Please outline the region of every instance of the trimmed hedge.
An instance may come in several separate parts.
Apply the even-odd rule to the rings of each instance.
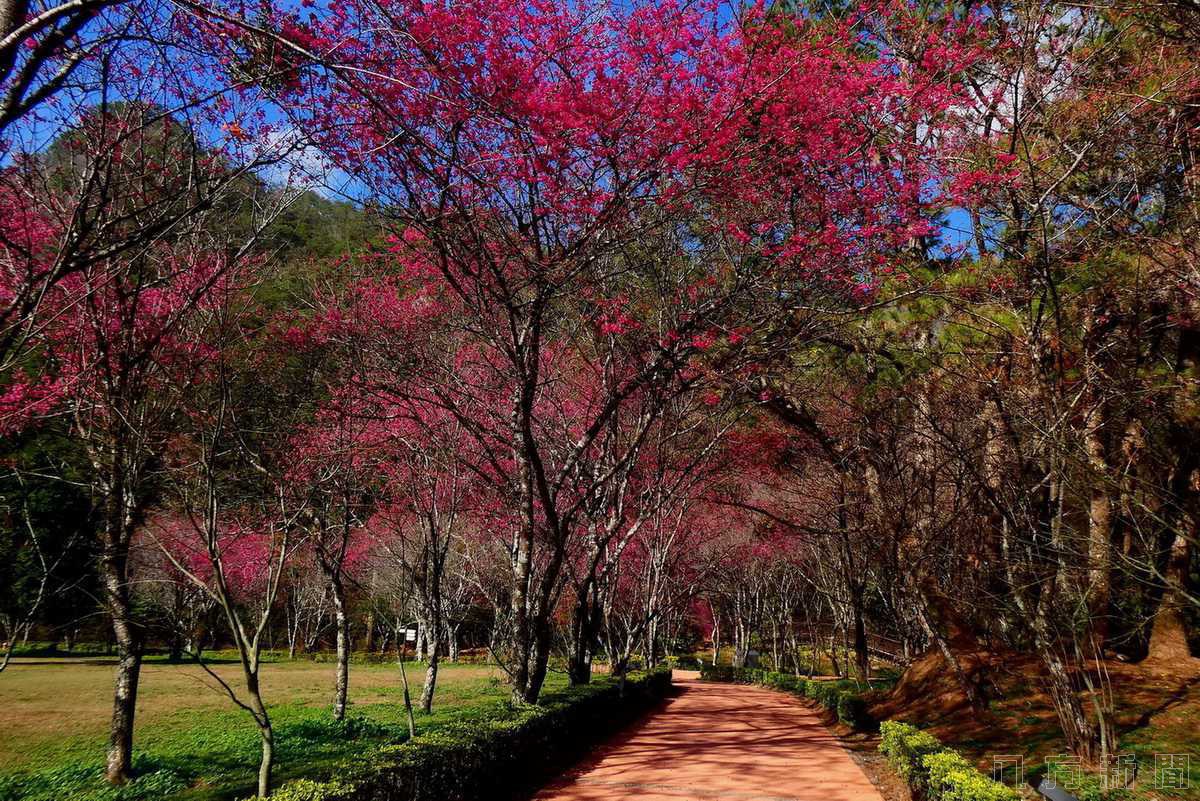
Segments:
[[[916,794],[922,794],[926,788],[928,776],[923,767],[922,761],[925,756],[945,750],[943,745],[935,737],[908,724],[886,721],[881,724],[881,741],[879,749],[888,759],[890,764]]]
[[[878,728],[878,723],[868,710],[865,700],[859,695],[844,691],[839,695],[836,711],[838,719],[857,730],[872,730]]]
[[[750,677],[752,673],[762,673],[746,668],[737,668],[705,662],[700,666],[701,680],[730,683],[755,683]]]
[[[368,759],[356,760],[343,765],[329,781],[298,780],[285,784],[271,797],[277,801],[473,801],[480,798],[498,799],[516,797],[550,775],[553,769],[572,760],[593,743],[637,718],[668,694],[671,684],[670,670],[628,676],[623,694],[616,679],[605,679],[548,696],[544,705],[524,707],[498,706],[453,725],[397,745],[383,746]]]
[[[699,657],[692,655],[682,655],[676,656],[668,657],[668,662],[672,667],[683,670],[702,670],[705,664],[704,660]]]
[[[709,681],[748,684],[756,684],[785,691],[814,701],[836,715],[840,721],[859,731],[874,731],[878,724],[868,711],[866,703],[857,691],[857,683],[846,680],[816,681],[793,675],[759,669],[712,665],[706,663],[701,670],[701,679]]]
[[[881,742],[879,749],[897,772],[908,783],[914,797],[928,801],[1018,801],[1019,796],[1015,789],[986,777],[958,753],[942,745],[935,737],[908,724],[886,720],[881,726]]]

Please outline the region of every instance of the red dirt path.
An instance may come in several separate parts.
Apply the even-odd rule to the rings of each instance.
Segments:
[[[671,801],[727,799],[734,801],[883,801],[878,791],[816,714],[783,694],[755,687],[699,682],[693,674],[677,672],[675,682],[679,694],[646,719],[598,750],[593,757],[535,796],[535,801],[612,801],[630,799],[641,801]]]

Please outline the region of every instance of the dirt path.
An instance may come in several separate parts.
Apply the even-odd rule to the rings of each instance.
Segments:
[[[598,750],[593,757],[535,796],[536,801],[613,801],[631,799],[642,801],[667,801],[727,799],[731,801],[883,801],[879,793],[833,734],[823,726],[816,714],[781,693],[742,685],[702,683],[692,675],[675,673],[679,692],[664,708]]]

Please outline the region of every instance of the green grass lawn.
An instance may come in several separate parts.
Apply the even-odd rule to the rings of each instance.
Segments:
[[[104,658],[32,659],[16,662],[0,676],[0,709],[4,710],[4,737],[0,737],[0,801],[84,801],[176,798],[191,801],[244,798],[253,794],[259,751],[258,732],[246,713],[236,708],[200,667],[149,660],[142,673],[135,744],[139,778],[126,788],[109,788],[101,779],[111,697],[112,661]],[[407,735],[400,675],[395,664],[354,664],[351,669],[351,708],[347,722],[334,724],[330,711],[333,682],[333,664],[283,660],[262,666],[263,691],[276,726],[276,783],[302,776],[319,778],[345,757],[360,755],[385,742],[401,742]],[[431,730],[487,705],[503,705],[508,695],[496,669],[478,665],[443,665],[433,715],[417,715],[418,732]],[[236,688],[241,673],[237,663],[225,662],[213,667]],[[409,679],[416,694],[423,675],[422,666],[409,663]],[[566,685],[562,675],[550,674],[548,689]]]

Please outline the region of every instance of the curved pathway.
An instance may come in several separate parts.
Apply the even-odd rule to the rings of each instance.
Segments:
[[[677,694],[665,706],[601,748],[590,759],[535,796],[536,801],[614,801],[634,798],[640,801],[682,801],[724,799],[731,801],[882,801],[882,797],[832,733],[821,722],[816,714],[782,693],[751,686],[699,682],[695,674],[676,671]]]

